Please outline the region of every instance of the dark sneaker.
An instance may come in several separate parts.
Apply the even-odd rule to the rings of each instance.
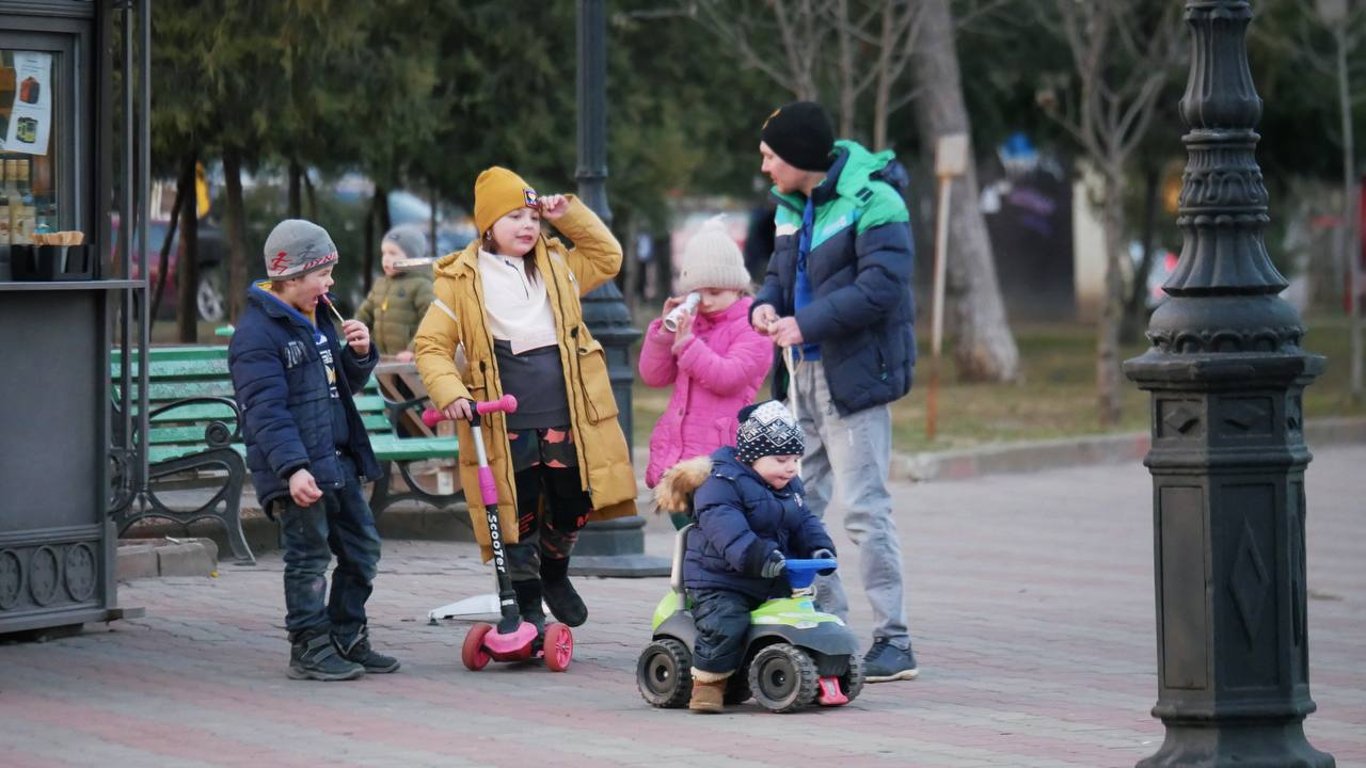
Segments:
[[[291,679],[302,680],[336,681],[357,679],[365,674],[365,667],[341,656],[327,633],[320,633],[315,635],[299,637],[292,642],[290,663],[287,674]]]
[[[546,617],[544,611],[542,589],[542,585],[539,580],[533,579],[522,581],[513,581],[512,585],[515,591],[520,615],[522,620],[535,626],[538,636],[543,636],[545,632]]]
[[[866,683],[872,683],[915,679],[918,675],[918,669],[913,651],[909,647],[903,650],[894,646],[884,639],[876,639],[864,658],[864,678]]]
[[[576,627],[585,623],[588,615],[586,606],[572,585],[567,575],[568,559],[543,558],[540,570],[545,603],[559,621],[571,627]]]
[[[390,673],[399,669],[400,663],[397,659],[374,651],[370,645],[367,628],[362,627],[356,637],[349,643],[344,643],[338,638],[334,636],[332,641],[341,657],[350,662],[361,665],[366,673]]]

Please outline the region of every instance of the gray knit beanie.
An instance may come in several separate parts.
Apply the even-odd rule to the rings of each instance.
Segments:
[[[413,224],[395,226],[383,236],[383,241],[395,243],[402,251],[406,259],[421,259],[427,257],[427,239],[423,231]]]
[[[706,221],[697,233],[687,243],[681,260],[678,288],[683,294],[705,288],[731,289],[745,291],[749,289],[751,280],[749,273],[745,266],[742,252],[725,227],[722,216],[717,216]]]
[[[267,275],[272,280],[281,280],[301,277],[306,274],[334,264],[340,259],[336,247],[325,229],[309,221],[300,219],[287,219],[276,225],[267,238],[264,247],[264,257]]]

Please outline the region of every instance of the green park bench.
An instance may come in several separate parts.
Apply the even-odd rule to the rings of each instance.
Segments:
[[[127,487],[132,474],[115,462],[116,485],[120,486],[110,504],[120,535],[134,523],[145,518],[162,518],[185,524],[202,519],[216,519],[225,526],[229,545],[238,561],[255,562],[242,530],[240,511],[243,488],[248,477],[238,411],[228,370],[226,346],[149,347],[148,352],[148,472],[142,488]],[[440,508],[461,500],[464,492],[458,488],[448,493],[430,492],[414,479],[411,465],[433,459],[453,459],[458,451],[455,437],[404,436],[396,427],[406,409],[421,409],[423,400],[393,401],[381,395],[374,376],[354,399],[376,455],[384,470],[373,485],[370,502],[376,517],[395,503],[415,498]],[[158,493],[188,486],[217,488],[208,501],[190,510],[170,508]],[[111,379],[116,402],[122,372],[118,350],[111,352]],[[398,493],[393,487],[392,473],[396,467],[408,488]],[[115,408],[115,436],[119,434],[123,417]],[[133,395],[137,385],[137,363],[132,366]]]

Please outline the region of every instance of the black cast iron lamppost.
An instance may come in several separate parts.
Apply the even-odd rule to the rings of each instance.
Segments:
[[[1261,106],[1248,66],[1244,35],[1252,13],[1247,0],[1186,0],[1186,19],[1194,34],[1189,79],[1181,105],[1188,156],[1177,219],[1185,237],[1180,262],[1164,288],[1171,297],[1155,311],[1147,331],[1153,347],[1125,364],[1125,372],[1151,396],[1152,449],[1145,460],[1153,476],[1159,699],[1152,712],[1167,728],[1163,746],[1139,766],[1333,767],[1333,756],[1314,749],[1303,736],[1303,719],[1316,708],[1309,694],[1306,589],[1304,470],[1311,458],[1302,434],[1302,391],[1323,369],[1324,359],[1299,348],[1304,329],[1297,312],[1277,295],[1288,285],[1268,258],[1262,234],[1268,220],[1267,195],[1254,154]]]
[[[577,26],[578,167],[576,173],[580,198],[610,226],[612,219],[606,196],[607,159],[606,150],[606,40],[604,0],[579,0]],[[666,559],[644,555],[644,519],[634,516],[589,524],[581,533],[570,568],[574,574],[609,576],[664,576],[670,571]],[[593,335],[604,347],[612,386],[628,445],[633,445],[632,393],[633,371],[629,351],[640,332],[634,327],[620,290],[611,280],[583,297],[584,319]]]

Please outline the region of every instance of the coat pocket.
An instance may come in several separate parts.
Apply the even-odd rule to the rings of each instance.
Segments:
[[[612,388],[604,347],[595,339],[589,338],[577,347],[576,362],[579,384],[582,389],[587,413],[591,424],[597,424],[607,419],[617,417],[619,410]]]

